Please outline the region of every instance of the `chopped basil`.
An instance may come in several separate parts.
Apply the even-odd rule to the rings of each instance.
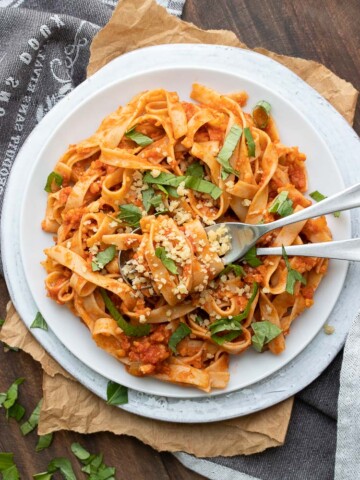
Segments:
[[[124,331],[125,335],[139,337],[147,335],[150,333],[150,325],[133,325],[127,322],[120,313],[115,306],[103,288],[101,287],[100,292],[103,299],[106,307],[111,315],[117,323],[120,328]]]
[[[155,178],[152,176],[150,172],[147,172],[144,177],[143,181],[146,183],[158,185],[163,185],[171,187],[178,187],[183,181],[185,187],[200,192],[209,194],[212,198],[216,199],[220,197],[222,190],[218,187],[210,182],[201,179],[201,178],[194,176],[177,176],[173,174],[163,172]],[[170,192],[168,193],[173,196]]]
[[[89,479],[94,480],[115,480],[115,476],[116,470],[114,467],[107,467],[103,462],[103,455],[101,454],[95,455],[91,454],[78,443],[74,443],[70,446],[73,453],[81,462],[84,466],[81,470],[86,473],[90,475]]]
[[[48,433],[50,434],[47,434],[39,436],[37,444],[35,449],[37,453],[47,448],[51,445],[53,438],[53,433]]]
[[[239,265],[230,263],[220,272],[219,277],[220,277],[227,274],[231,272],[233,272],[235,276],[240,276],[238,277],[245,276],[245,272],[243,268]]]
[[[172,259],[168,258],[165,249],[162,247],[157,247],[155,251],[155,253],[156,257],[160,259],[165,268],[173,274],[177,275],[178,271],[175,263]]]
[[[73,443],[71,446],[71,450],[76,457],[80,460],[83,461],[89,459],[90,455],[91,454],[78,443]]]
[[[193,162],[195,163],[190,164],[186,171],[186,175],[188,176],[192,176],[196,177],[203,178],[205,174],[204,169],[204,167],[199,163],[201,162]]]
[[[8,409],[8,416],[15,419],[18,422],[22,419],[25,413],[25,408],[20,404],[16,402],[15,404]]]
[[[169,195],[170,196],[174,198],[180,198],[180,196],[177,192],[177,190],[176,188],[171,186],[167,186],[166,189]]]
[[[141,133],[136,131],[136,125],[126,132],[125,131],[125,136],[130,139],[134,141],[138,146],[144,147],[153,143],[153,140],[149,137]]]
[[[156,195],[154,190],[151,186],[145,190],[142,191],[142,199],[144,207],[144,208],[148,213],[152,206],[156,207],[160,205],[162,201],[162,197],[160,194]],[[168,194],[169,193],[165,190],[167,196]],[[158,186],[161,187],[161,185]]]
[[[328,197],[324,195],[318,191],[315,191],[309,194],[311,198],[317,202],[319,202],[327,198]],[[333,213],[334,217],[339,218],[340,216],[340,211],[338,211]]]
[[[234,316],[230,319],[231,318],[224,318],[217,321],[211,324],[209,328],[211,332],[211,339],[217,343],[217,344],[222,345],[226,341],[231,341],[239,336],[242,332],[242,328],[240,322],[247,318],[249,314],[251,306],[257,294],[258,290],[258,284],[255,282],[253,285],[253,290],[250,298],[244,310],[241,314]],[[229,331],[229,333],[221,336],[216,334],[223,331]]]
[[[167,198],[169,194],[166,188],[160,184],[158,184],[157,187],[159,190],[163,192],[166,196]],[[161,195],[157,195],[160,197],[160,203],[162,199]],[[156,205],[154,206],[159,206],[157,205]]]
[[[175,354],[177,353],[177,349],[176,348],[179,342],[182,340],[192,332],[191,328],[186,324],[182,322],[180,322],[178,327],[177,328],[172,334],[170,338],[168,343],[169,347]]]
[[[52,193],[52,189],[51,189],[53,181],[60,188],[63,182],[63,177],[59,173],[52,171],[47,178],[47,180],[44,190],[49,193]]]
[[[199,326],[203,321],[203,320],[201,316],[200,315],[196,315],[195,318],[194,322],[195,321]]]
[[[2,406],[7,410],[6,414],[8,418],[9,416],[11,407],[15,405],[18,398],[18,389],[19,385],[23,383],[26,379],[22,377],[14,381],[9,388],[6,393],[1,393],[0,396],[0,406]]]
[[[36,428],[38,424],[40,413],[41,406],[42,402],[42,398],[37,405],[27,421],[21,425],[20,429],[22,433],[24,436],[28,434]]]
[[[0,455],[0,472],[2,476],[3,480],[19,480],[20,478],[19,472],[15,464],[13,459],[14,455],[13,453],[9,453],[1,452]]]
[[[274,200],[268,210],[271,213],[276,213],[282,217],[288,216],[289,215],[293,213],[293,204],[292,200],[288,198],[288,192],[286,191],[282,191]]]
[[[262,264],[261,260],[257,257],[256,252],[256,246],[254,246],[250,248],[243,258],[251,267],[256,267],[262,265]]]
[[[277,336],[283,332],[280,328],[269,321],[261,321],[259,322],[255,322],[251,324],[254,334],[252,337],[252,345],[258,352],[262,351],[264,345],[268,343],[277,337]]]
[[[37,312],[37,313],[34,320],[31,325],[30,328],[38,328],[42,329],[46,331],[48,330],[48,326],[45,320],[40,312]]]
[[[40,473],[33,475],[33,479],[36,480],[52,480],[53,474],[54,473],[43,472],[41,473]]]
[[[63,457],[58,457],[60,458],[56,458],[49,463],[48,468],[48,472],[46,473],[55,473],[56,471],[60,471],[63,476],[66,480],[77,480],[69,460]]]
[[[251,131],[249,127],[245,127],[247,128],[244,128],[244,133],[247,145],[249,158],[250,157],[255,157],[255,144]]]
[[[141,218],[142,218],[142,213],[139,207],[136,206],[131,204],[124,204],[126,205],[122,205],[118,208],[120,209],[120,214],[118,215],[118,219],[122,220],[127,225],[135,227],[139,227],[139,223]]]
[[[238,125],[234,124],[231,128],[228,134],[225,139],[223,146],[219,153],[217,157],[217,161],[222,165],[222,172],[221,176],[224,180],[229,174],[233,174],[238,175],[238,172],[232,168],[229,162],[232,155],[239,141],[242,134],[242,129]]]
[[[292,269],[286,252],[284,246],[282,246],[282,255],[283,257],[288,271],[286,285],[286,292],[287,292],[292,295],[294,294],[294,288],[296,281],[300,281],[303,285],[306,285],[306,281],[305,279],[301,274],[301,273],[294,269]]]
[[[116,249],[115,245],[111,245],[103,251],[99,252],[93,259],[91,264],[92,268],[92,271],[97,271],[102,270],[105,266],[106,265],[114,259],[116,253]]]
[[[258,128],[265,129],[268,124],[271,110],[271,106],[267,101],[261,100],[255,106],[252,113],[253,119],[255,124]]]
[[[117,383],[112,381],[109,381],[107,385],[107,403],[110,405],[120,405],[128,403],[128,388]]]

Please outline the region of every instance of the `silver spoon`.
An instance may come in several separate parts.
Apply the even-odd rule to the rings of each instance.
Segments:
[[[221,258],[224,264],[233,263],[244,256],[250,248],[254,246],[259,239],[264,235],[276,229],[301,221],[339,211],[355,208],[360,206],[360,183],[348,188],[309,207],[288,216],[267,224],[259,224],[255,225],[236,222],[228,222],[220,224],[216,224],[205,228],[206,231],[216,230],[221,226],[225,226],[228,230],[231,237],[231,248],[228,253]],[[350,239],[350,240],[312,244],[299,245],[286,247],[286,251],[288,255],[297,255],[360,261],[360,239]],[[132,285],[123,272],[123,268],[129,259],[129,253],[119,251],[119,264],[120,272],[127,284]],[[257,255],[281,255],[282,251],[281,247],[272,247],[268,248],[257,248]],[[132,233],[138,233],[141,229],[137,229]],[[359,253],[354,250],[359,248]],[[145,286],[142,288],[149,288],[149,286]]]

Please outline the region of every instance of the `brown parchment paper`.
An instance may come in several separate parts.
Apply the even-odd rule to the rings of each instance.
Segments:
[[[63,429],[86,433],[106,431],[133,436],[161,451],[184,451],[200,457],[225,456],[256,453],[284,443],[291,414],[293,398],[260,412],[236,419],[204,425],[200,424],[190,425],[167,423],[139,417],[110,406],[87,390],[66,372],[48,355],[23,324],[14,308],[10,303],[5,323],[0,333],[0,339],[11,346],[21,348],[42,364],[43,372],[43,393],[44,397],[39,424],[39,434]],[[197,43],[220,44],[237,47],[247,48],[231,31],[205,31],[171,16],[153,0],[122,0],[117,6],[109,23],[95,38],[92,44],[88,75],[92,74],[117,56],[138,48],[167,43]],[[278,61],[292,70],[320,93],[352,124],[354,116],[357,97],[357,92],[351,84],[339,78],[324,66],[313,61],[283,56],[260,48],[255,50]]]

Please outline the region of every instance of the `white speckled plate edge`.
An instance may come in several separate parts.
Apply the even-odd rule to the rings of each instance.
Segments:
[[[317,130],[330,148],[341,169],[346,186],[359,181],[357,162],[360,157],[360,143],[356,134],[339,114],[314,90],[288,69],[268,58],[257,53],[229,47],[202,45],[165,45],[136,51],[114,60],[62,100],[61,105],[65,108],[70,99],[80,102],[104,85],[111,78],[124,72],[128,75],[153,68],[155,58],[156,68],[167,67],[176,55],[176,65],[197,66],[201,65],[233,73],[247,71],[255,81],[269,85],[274,92],[291,101]],[[158,397],[131,390],[129,394],[129,403],[121,408],[130,412],[160,420],[185,423],[217,421],[248,414],[266,408],[287,398],[306,386],[324,370],[342,347],[353,317],[358,309],[356,278],[360,271],[360,265],[351,264],[344,289],[328,320],[335,328],[335,333],[328,337],[321,331],[306,349],[278,372],[249,388],[216,397],[185,399]],[[27,174],[25,150],[28,156],[38,150],[39,132],[37,127],[25,142],[12,170],[4,202],[1,239],[4,270],[11,297],[17,309],[27,326],[31,324],[37,310],[24,277],[18,245],[19,217],[13,213],[20,210],[19,186]],[[32,330],[32,333],[43,346],[62,366],[85,386],[99,396],[105,399],[107,379],[97,374],[83,364],[68,351],[51,331]],[[358,211],[352,211],[352,233],[355,238],[359,234],[359,217]],[[48,127],[56,127],[58,105],[47,116]]]

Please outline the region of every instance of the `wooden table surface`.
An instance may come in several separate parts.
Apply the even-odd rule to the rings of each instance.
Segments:
[[[189,21],[204,29],[228,29],[234,31],[242,41],[250,47],[261,46],[279,53],[311,59],[321,62],[341,77],[353,83],[356,88],[360,90],[360,58],[358,49],[360,44],[360,0],[348,0],[341,2],[334,0],[304,0],[297,2],[290,0],[187,0],[183,16],[184,20]],[[85,478],[76,468],[78,463],[70,452],[70,443],[79,442],[91,452],[103,452],[107,465],[117,466],[117,479],[128,480],[197,480],[204,478],[186,469],[170,454],[157,452],[132,437],[118,437],[109,433],[99,433],[85,436],[70,432],[59,432],[55,434],[52,446],[41,453],[35,453],[36,435],[32,434],[22,438],[17,424],[14,420],[6,421],[3,411],[0,411],[0,451],[13,451],[23,479],[30,479],[33,473],[44,471],[49,461],[58,456],[66,456],[72,460],[78,479]],[[22,385],[20,399],[26,410],[28,416],[41,397],[41,370],[38,364],[23,352],[12,352],[4,353],[0,346],[0,363],[1,367],[0,392],[6,390],[13,380],[21,376],[26,377],[27,381]],[[4,281],[0,279],[0,315],[4,318],[6,304],[9,298]],[[358,110],[354,126],[355,130],[360,134],[360,116]]]

